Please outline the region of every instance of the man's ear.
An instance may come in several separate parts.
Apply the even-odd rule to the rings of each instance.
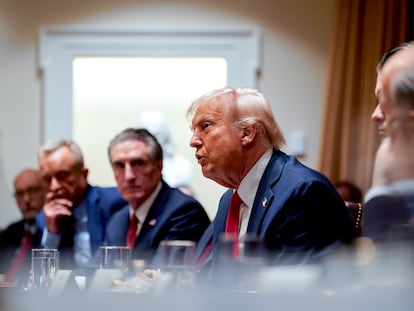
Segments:
[[[251,143],[255,138],[257,132],[257,128],[256,125],[248,125],[244,127],[243,128],[241,131],[241,141],[243,146],[245,146]]]
[[[84,167],[82,169],[82,175],[83,175],[86,180],[89,172],[88,168]]]
[[[413,122],[414,120],[414,109],[410,109],[408,112],[408,116]]]
[[[408,125],[409,123],[409,129],[412,133],[414,130],[414,109],[410,109],[408,112],[408,116],[407,118],[409,122]]]

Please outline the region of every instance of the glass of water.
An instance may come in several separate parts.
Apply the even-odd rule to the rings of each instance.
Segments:
[[[56,249],[32,249],[32,260],[31,281],[32,289],[39,290],[45,290],[49,289],[52,283],[59,268],[59,251]]]

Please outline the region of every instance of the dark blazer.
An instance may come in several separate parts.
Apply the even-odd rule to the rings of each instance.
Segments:
[[[6,274],[23,240],[25,233],[25,220],[24,219],[11,224],[1,233],[0,238],[0,273]],[[27,280],[29,276],[29,272],[31,268],[31,254],[30,249],[26,254],[25,259],[15,279],[15,283],[19,286],[23,284]],[[37,223],[37,228],[35,234],[30,235],[31,244],[31,248],[35,248],[40,247],[41,238],[43,228]]]
[[[353,224],[351,215],[332,183],[322,174],[303,165],[294,156],[289,156],[275,149],[262,177],[256,194],[246,233],[258,236],[270,254],[269,259],[273,263],[290,263],[309,262],[317,259],[328,246],[351,240],[353,235]],[[213,223],[213,229],[206,232],[213,241],[213,252],[209,259],[213,261],[213,268],[217,262],[219,238],[225,230],[226,219],[233,190],[230,189],[221,197],[217,214]],[[203,245],[207,245],[208,237],[202,237]],[[212,263],[207,260],[205,264],[209,265]],[[204,246],[199,242],[199,249]],[[198,248],[198,254],[202,253]]]
[[[110,216],[128,203],[121,197],[117,188],[115,187],[100,187],[88,185],[88,187],[85,199],[87,205],[88,229],[90,236],[90,242],[92,255],[96,254],[100,246],[103,245],[105,238],[105,229]],[[66,217],[62,219],[61,228],[62,238],[58,248],[60,253],[60,260],[59,264],[61,269],[73,269],[77,268],[74,259],[73,238],[75,233],[73,217]],[[91,264],[95,265],[95,261]]]
[[[183,193],[176,188],[172,188],[163,181],[161,190],[150,209],[143,224],[140,224],[141,228],[134,247],[132,259],[144,259],[146,263],[155,267],[159,266],[159,258],[155,254],[159,245],[162,240],[187,240],[198,241],[210,223],[209,217],[199,202],[193,198]],[[113,215],[108,224],[106,236],[106,244],[111,245],[124,246],[126,243],[126,238],[129,220],[129,205],[125,207]]]
[[[411,235],[411,239],[414,239],[413,230],[413,225],[409,226],[412,216],[409,207],[409,202],[413,202],[414,195],[407,196],[396,194],[382,194],[372,198],[365,203],[362,219],[362,235],[368,237],[376,242],[384,242],[404,238],[403,236],[397,236],[403,234],[404,229]]]

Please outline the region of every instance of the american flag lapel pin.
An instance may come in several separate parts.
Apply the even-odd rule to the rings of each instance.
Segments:
[[[267,198],[265,197],[262,201],[262,207],[265,208],[267,203]]]

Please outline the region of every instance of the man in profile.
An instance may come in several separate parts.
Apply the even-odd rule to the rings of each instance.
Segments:
[[[397,232],[404,228],[414,231],[410,224],[414,223],[414,87],[414,42],[406,42],[392,49],[382,57],[380,64],[375,92],[378,100],[378,104],[373,114],[373,120],[378,123],[384,138],[377,152],[374,167],[372,188],[366,193],[363,216],[363,234],[377,241],[382,241],[396,238]],[[412,231],[410,238],[414,238]]]
[[[188,111],[193,132],[189,145],[195,149],[195,155],[204,176],[230,189],[221,197],[217,214],[212,225],[200,241],[198,251],[200,268],[206,267],[210,261],[214,269],[218,264],[220,253],[220,237],[224,234],[240,237],[251,235],[258,237],[269,253],[269,260],[275,264],[287,263],[292,264],[317,261],[329,248],[350,241],[353,236],[353,225],[351,217],[342,199],[331,182],[322,174],[305,166],[294,157],[287,155],[280,150],[285,141],[283,134],[273,115],[270,103],[258,90],[246,88],[224,88],[206,94],[193,102]],[[206,255],[210,249],[212,249],[211,256]]]

